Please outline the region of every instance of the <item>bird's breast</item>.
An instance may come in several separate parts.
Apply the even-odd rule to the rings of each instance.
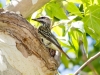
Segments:
[[[59,49],[56,45],[44,38],[41,39],[43,39],[43,43],[44,43],[46,47],[51,48],[51,49],[59,51]]]

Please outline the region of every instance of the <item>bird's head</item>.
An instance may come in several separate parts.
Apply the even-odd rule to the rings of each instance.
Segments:
[[[38,17],[40,18],[32,19],[33,20],[43,24],[45,26],[49,26],[49,28],[51,24],[51,20],[47,17]]]

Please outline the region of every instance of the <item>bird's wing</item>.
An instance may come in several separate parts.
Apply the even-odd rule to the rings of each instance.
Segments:
[[[62,49],[56,38],[51,32],[48,28],[48,32],[46,27],[46,30],[44,27],[40,26],[39,29],[38,29],[40,34],[48,40],[52,42],[54,44],[60,49],[62,50]]]
[[[51,32],[49,28],[48,29],[42,26],[40,26],[38,30],[39,33],[45,38],[51,42],[59,48],[59,51],[63,53],[64,55],[65,53],[65,57],[66,56],[70,59],[69,57],[62,49],[56,38]]]

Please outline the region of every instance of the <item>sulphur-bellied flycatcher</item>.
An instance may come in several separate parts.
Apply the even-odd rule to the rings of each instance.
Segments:
[[[39,17],[41,18],[31,19],[33,20],[41,23],[42,24],[38,29],[38,33],[42,36],[43,42],[45,45],[45,46],[54,50],[56,50],[62,53],[68,57],[69,59],[69,57],[62,49],[56,38],[51,32],[50,26],[51,24],[51,20],[47,17]]]

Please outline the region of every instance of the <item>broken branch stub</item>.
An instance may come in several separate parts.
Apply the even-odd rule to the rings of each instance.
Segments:
[[[44,75],[55,75],[55,73],[58,67],[58,65],[56,61],[53,57],[51,57],[48,51],[44,46],[39,40],[38,33],[37,34],[37,29],[36,29],[29,23],[28,23],[26,19],[25,19],[21,16],[15,13],[7,12],[4,11],[0,12],[0,33],[4,33],[2,34],[12,37],[15,41],[15,45],[17,49],[22,55],[26,60],[28,57],[35,56],[37,60],[36,61],[33,57],[32,60],[34,61],[29,61],[36,64],[38,64],[36,65],[40,64],[40,67],[43,72],[44,70],[46,74]],[[39,61],[40,61],[40,63],[35,63]],[[17,64],[13,64],[14,67]],[[11,66],[11,62],[10,60],[10,64]],[[11,55],[7,56],[10,57],[10,56]],[[17,66],[16,68],[18,69]],[[8,58],[7,60],[9,60]],[[41,65],[42,64],[44,65]]]

